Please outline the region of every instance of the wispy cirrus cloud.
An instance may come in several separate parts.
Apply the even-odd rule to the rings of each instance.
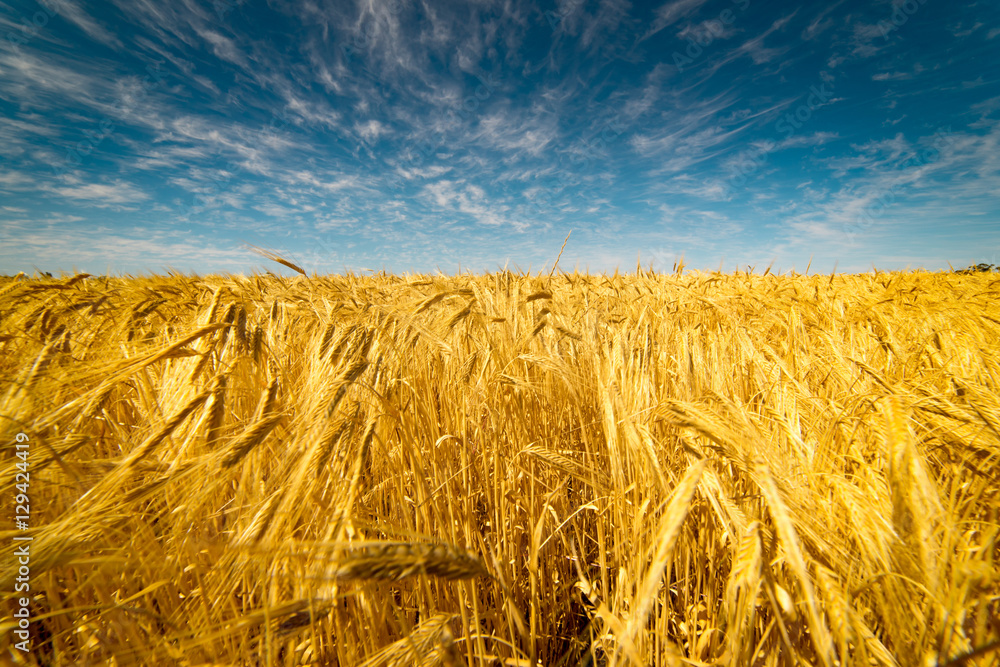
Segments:
[[[211,3],[65,0],[64,11],[22,44],[0,43],[0,194],[4,239],[40,239],[66,228],[85,230],[106,249],[137,225],[165,235],[162,248],[134,246],[138,257],[177,256],[172,245],[187,236],[213,251],[191,256],[229,266],[240,243],[274,244],[310,257],[316,268],[387,264],[399,270],[459,262],[543,264],[571,227],[575,230],[564,263],[633,260],[636,248],[691,248],[688,260],[714,266],[716,257],[773,252],[787,261],[821,247],[832,266],[838,253],[861,252],[841,238],[843,226],[891,194],[895,201],[866,232],[864,249],[874,260],[913,240],[902,220],[939,243],[933,220],[946,220],[969,248],[997,242],[985,223],[997,219],[999,85],[983,66],[998,43],[991,27],[1000,10],[967,2],[942,8],[928,2],[889,32],[884,27],[900,3],[846,0],[788,11],[743,0],[672,0],[651,6],[617,0],[529,2],[426,3],[415,0],[236,3],[220,14]],[[944,126],[951,126],[952,143],[934,159],[903,167]],[[751,178],[734,188],[729,177],[750,155],[760,158]],[[678,68],[672,54],[703,43],[693,67]],[[18,12],[0,8],[0,32],[19,23]],[[833,87],[822,103],[807,102],[818,86]],[[50,221],[32,233],[24,220]],[[5,267],[13,267],[21,255],[8,254]]]

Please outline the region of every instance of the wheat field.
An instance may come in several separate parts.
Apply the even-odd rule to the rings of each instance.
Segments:
[[[1000,278],[993,274],[875,272],[861,275],[774,275],[683,272],[667,274],[497,273],[484,275],[194,276],[18,278],[0,281],[0,416],[4,518],[0,530],[3,611],[0,661],[20,665],[695,665],[897,665],[908,667],[1000,664],[1000,299]],[[15,648],[15,548],[17,535],[30,536],[30,652]],[[28,439],[31,528],[18,532],[13,522],[18,433]]]

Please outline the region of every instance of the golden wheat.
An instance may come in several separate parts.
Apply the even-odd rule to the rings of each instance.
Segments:
[[[1000,665],[1000,348],[999,281],[995,275],[914,272],[824,276],[697,273],[589,275],[548,270],[538,275],[505,271],[483,276],[306,276],[297,264],[263,251],[298,275],[15,278],[0,285],[0,493],[17,497],[16,434],[28,436],[31,520],[27,531],[0,525],[3,563],[16,563],[12,536],[31,536],[30,590],[14,592],[17,568],[3,567],[0,663],[29,665],[146,664],[525,665]],[[30,597],[32,651],[13,647],[14,603]]]
[[[445,544],[405,542],[376,542],[352,545],[343,555],[337,566],[335,576],[342,579],[383,579],[396,580],[421,574],[425,574],[447,580],[490,576],[484,565],[477,556],[457,547]]]

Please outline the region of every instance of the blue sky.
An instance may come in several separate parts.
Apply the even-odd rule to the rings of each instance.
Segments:
[[[962,267],[981,262],[1000,264],[1000,5],[993,0],[836,1],[812,4],[760,0],[572,1],[538,4],[518,1],[342,0],[47,0],[43,3],[0,0],[0,272],[81,270],[93,273],[232,272],[282,268],[248,251],[246,245],[267,247],[318,273],[367,270],[418,272],[550,267],[567,233],[573,230],[559,267],[594,271],[633,270],[637,261],[666,271],[681,254],[691,269],[746,268],[811,271]]]

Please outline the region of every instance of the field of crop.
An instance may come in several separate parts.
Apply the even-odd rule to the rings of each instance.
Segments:
[[[999,665],[1000,661],[1000,280],[996,274],[910,273],[793,276],[699,273],[604,275],[503,273],[476,276],[252,276],[26,279],[0,281],[0,455],[3,663],[38,665],[735,665]],[[30,652],[18,650],[14,612],[25,595],[30,601]],[[17,593],[17,547],[30,544],[30,591]],[[31,503],[26,531],[14,526],[16,495]],[[15,477],[27,467],[30,485]]]

